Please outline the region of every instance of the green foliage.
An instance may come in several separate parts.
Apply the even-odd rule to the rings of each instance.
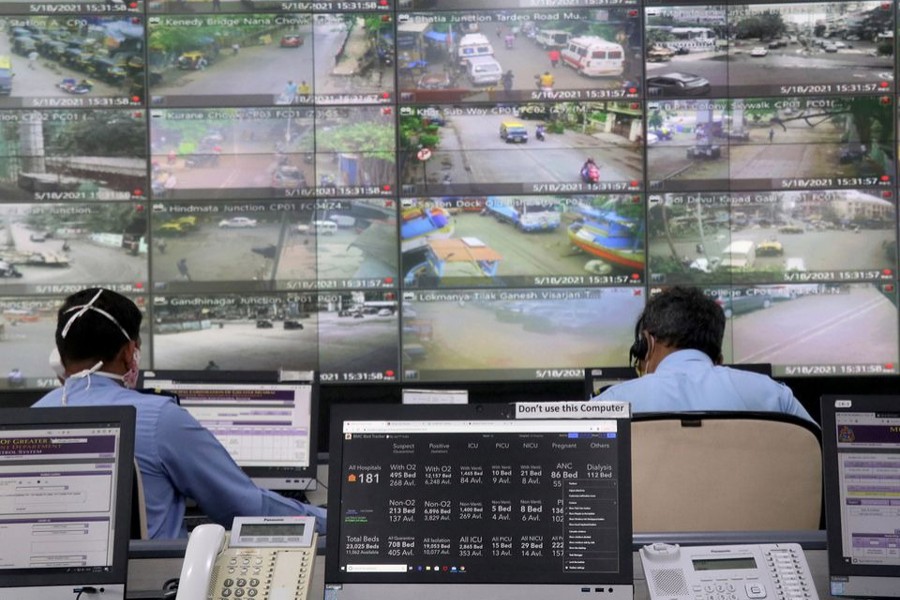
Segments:
[[[130,111],[91,112],[79,120],[63,122],[45,122],[43,131],[45,148],[48,155],[63,156],[82,156],[139,157],[145,156],[146,134],[146,126],[142,120],[134,118]]]
[[[780,37],[786,32],[786,26],[783,20],[781,13],[777,11],[768,11],[748,16],[735,24],[734,29],[737,39],[746,39],[750,38],[763,39],[768,39]]]

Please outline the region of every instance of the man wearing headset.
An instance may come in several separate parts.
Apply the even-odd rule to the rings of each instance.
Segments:
[[[635,327],[635,340],[630,350],[631,363],[642,377],[610,387],[597,396],[595,400],[621,400],[631,402],[633,412],[665,412],[737,410],[786,413],[813,420],[787,386],[763,375],[722,366],[722,344],[726,322],[723,310],[714,300],[696,288],[673,287],[654,296],[648,301]]]
[[[134,391],[138,375],[141,347],[139,335],[142,313],[130,299],[109,290],[93,288],[70,295],[58,312],[56,344],[63,369],[59,374],[64,384],[35,403],[35,407],[62,406],[131,405],[137,409],[135,452],[144,487],[149,535],[153,538],[176,538],[188,535],[183,521],[186,497],[194,498],[201,510],[214,521],[229,529],[234,516],[315,516],[318,533],[325,533],[325,509],[303,504],[258,487],[246,476],[215,437],[171,398]]]

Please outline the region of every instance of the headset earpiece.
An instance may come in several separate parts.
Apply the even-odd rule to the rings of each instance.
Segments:
[[[649,349],[647,340],[642,331],[643,317],[637,321],[635,326],[634,341],[629,351],[629,355],[631,366],[636,367],[638,363],[646,358]]]

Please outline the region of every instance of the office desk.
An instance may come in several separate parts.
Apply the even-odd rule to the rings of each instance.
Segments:
[[[820,600],[836,600],[830,593],[824,531],[803,531],[799,532],[743,532],[636,534],[634,538],[634,554],[635,600],[649,600],[649,595],[637,549],[650,542],[659,541],[689,545],[733,544],[742,543],[800,543],[804,550]],[[135,600],[149,600],[162,597],[160,592],[165,581],[179,577],[186,541],[132,541],[130,551],[127,598]],[[325,556],[320,551],[316,561],[312,591],[309,600],[323,600]]]

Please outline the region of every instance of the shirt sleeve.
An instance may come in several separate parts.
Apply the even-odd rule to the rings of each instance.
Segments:
[[[813,418],[794,395],[791,389],[783,383],[779,383],[780,389],[779,402],[781,406],[781,410],[785,413],[794,415],[815,423]]]
[[[325,534],[326,514],[324,509],[294,501],[269,490],[260,489],[239,467],[218,440],[191,415],[173,403],[161,410],[157,432],[160,458],[175,487],[184,495],[194,499],[202,511],[214,521],[229,527],[234,516],[315,516],[317,532]]]

